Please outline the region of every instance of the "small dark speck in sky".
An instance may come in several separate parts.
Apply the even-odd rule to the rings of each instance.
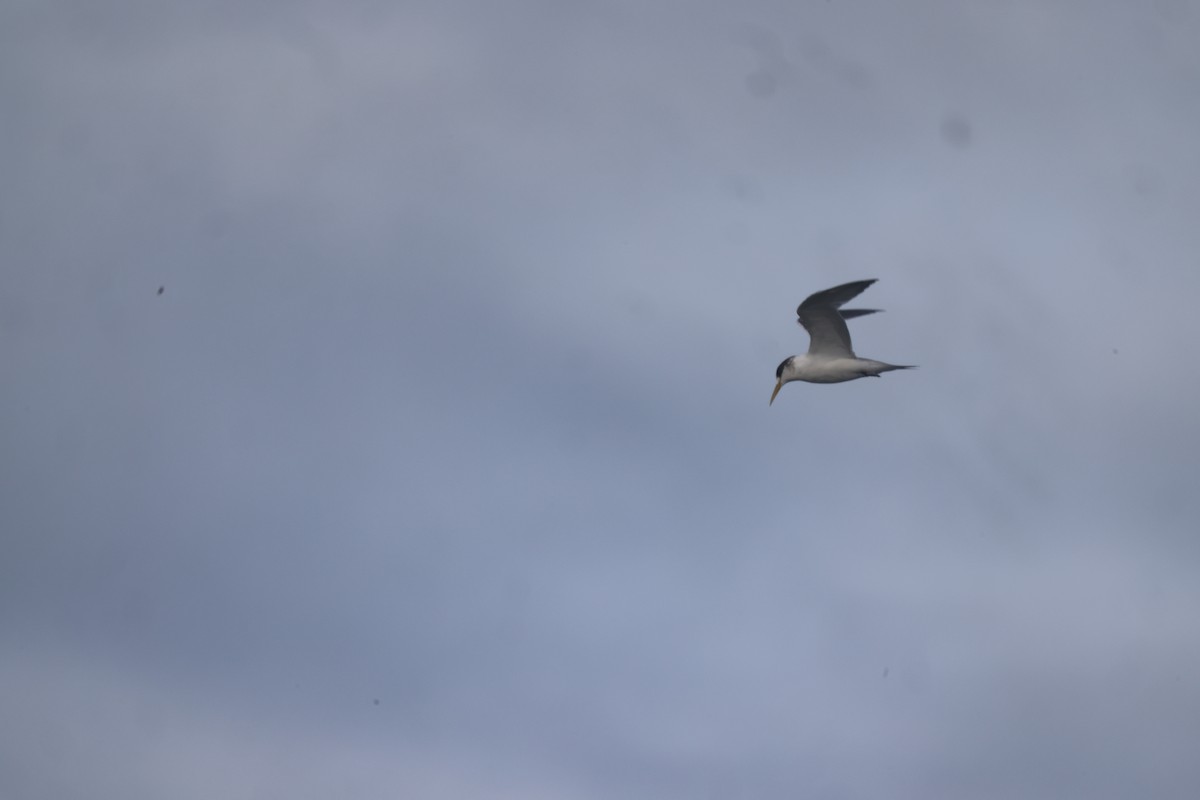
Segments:
[[[166,287],[160,286],[157,291],[157,295],[161,296],[164,292]]]
[[[941,136],[947,144],[960,149],[967,149],[972,143],[973,133],[970,121],[963,116],[956,114],[950,114],[943,118],[940,128]]]
[[[380,705],[380,700],[377,698],[373,700],[373,704],[376,706]]]

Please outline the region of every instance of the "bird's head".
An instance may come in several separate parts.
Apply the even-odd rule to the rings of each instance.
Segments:
[[[782,387],[789,380],[785,376],[785,372],[791,365],[795,357],[793,356],[784,360],[778,367],[776,371],[777,382],[768,404],[771,405]]]

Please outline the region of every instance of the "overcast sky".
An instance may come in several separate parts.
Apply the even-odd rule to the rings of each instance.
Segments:
[[[1200,2],[627,0],[249,2],[8,0],[0,11],[0,797],[41,799],[390,798],[565,800],[736,798],[1194,798],[1200,795],[1200,315]],[[887,311],[851,323],[858,354],[921,368],[839,385],[788,384],[768,408],[777,364],[808,346],[793,310],[808,293],[864,277],[880,279],[855,305]]]

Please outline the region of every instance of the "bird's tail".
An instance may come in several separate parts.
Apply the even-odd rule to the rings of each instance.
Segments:
[[[881,373],[890,371],[908,369],[916,369],[917,365],[895,365],[882,362],[874,362],[872,366],[872,370],[869,374],[875,377],[879,377]]]

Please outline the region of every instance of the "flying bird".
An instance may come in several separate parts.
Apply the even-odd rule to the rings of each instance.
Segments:
[[[783,384],[798,380],[813,383],[838,383],[869,376],[878,377],[881,373],[894,370],[915,368],[910,365],[894,365],[874,360],[858,358],[853,351],[850,336],[845,320],[877,312],[879,309],[841,309],[842,305],[854,298],[876,281],[872,279],[847,283],[813,294],[803,301],[797,309],[798,323],[806,329],[810,336],[810,346],[806,354],[787,357],[776,370],[777,382],[768,405],[773,403]]]

